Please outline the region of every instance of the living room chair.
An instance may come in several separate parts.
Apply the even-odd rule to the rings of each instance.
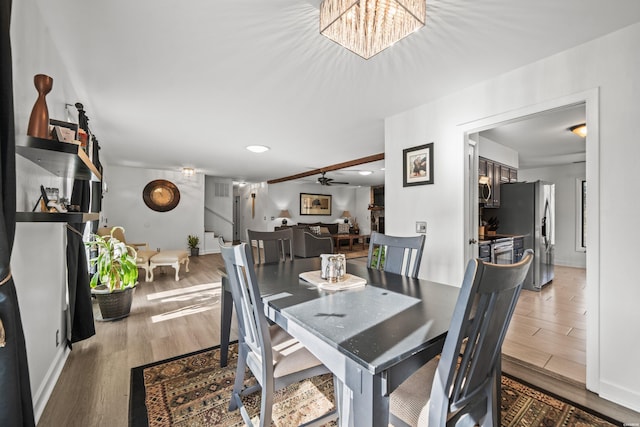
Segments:
[[[264,263],[274,263],[287,260],[287,251],[291,261],[293,258],[293,232],[291,228],[269,232],[247,230],[248,243],[251,247],[256,241],[258,264],[262,264],[262,256],[264,256]]]
[[[295,339],[277,325],[268,326],[255,273],[252,249],[248,244],[242,243],[235,246],[221,246],[221,252],[238,319],[239,339],[238,345],[239,351],[236,375],[229,410],[239,408],[246,425],[253,425],[249,415],[241,400],[241,396],[250,394],[261,388],[260,426],[271,426],[273,398],[274,392],[286,386],[312,377],[330,372],[323,364]],[[254,374],[258,384],[243,389],[246,367]],[[337,417],[337,412],[334,410],[314,420],[326,422]]]
[[[390,421],[395,426],[490,426],[499,425],[500,410],[499,401],[501,370],[501,347],[527,273],[533,258],[533,251],[529,249],[525,252],[521,261],[515,264],[489,264],[478,259],[469,261],[440,358],[434,358],[404,381],[390,396]]]
[[[124,228],[120,226],[116,226],[114,227],[99,227],[96,234],[106,238],[111,236],[111,232],[114,228],[113,237],[129,246],[133,247],[136,251],[136,263],[137,267],[145,270],[145,281],[150,281],[151,279],[150,258],[158,252],[149,249],[148,243],[128,243],[125,238]]]
[[[398,237],[383,234],[373,231],[370,238],[370,243],[367,261],[368,267],[411,277],[417,278],[422,258],[422,255],[426,237],[423,235],[408,237]]]

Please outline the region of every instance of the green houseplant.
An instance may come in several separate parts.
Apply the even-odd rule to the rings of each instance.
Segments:
[[[137,254],[134,248],[128,246],[114,237],[114,231],[120,229],[124,232],[123,227],[113,227],[109,236],[92,235],[92,240],[84,244],[90,248],[97,249],[97,256],[90,259],[90,265],[97,268],[91,279],[90,285],[97,300],[104,320],[113,320],[128,316],[130,312],[134,288],[137,284],[138,274],[136,259]]]
[[[191,255],[194,256],[198,256],[199,254],[199,246],[198,248],[199,241],[199,237],[195,235],[188,235],[188,245],[191,251]]]

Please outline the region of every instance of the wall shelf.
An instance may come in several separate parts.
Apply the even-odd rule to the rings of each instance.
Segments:
[[[80,146],[75,144],[28,136],[25,145],[16,145],[16,152],[31,161],[57,176],[65,178],[68,177],[73,177],[78,179],[100,181],[102,178],[101,174],[89,158],[87,154]]]
[[[99,219],[99,213],[70,212],[64,213],[34,212],[16,212],[16,222],[55,222],[82,223],[100,220]]]

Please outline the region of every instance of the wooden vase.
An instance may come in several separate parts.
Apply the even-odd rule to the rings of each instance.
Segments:
[[[45,97],[52,90],[53,79],[47,75],[41,74],[34,75],[34,84],[38,93],[38,97],[33,107],[29,121],[27,132],[27,135],[47,139],[49,139],[49,115]]]

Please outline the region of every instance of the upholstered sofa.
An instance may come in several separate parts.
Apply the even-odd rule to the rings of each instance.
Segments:
[[[333,253],[333,243],[331,235],[339,233],[339,223],[325,223],[317,222],[315,223],[300,223],[290,226],[293,230],[294,237],[293,239],[294,255],[298,257],[308,258],[318,256],[323,253]],[[318,233],[312,232],[312,227],[319,227]],[[284,227],[276,227],[276,230],[290,227],[286,226]],[[348,244],[348,241],[343,240],[341,244]]]
[[[324,253],[333,253],[333,238],[329,235],[318,235],[311,232],[307,226],[293,226],[293,244],[294,256],[303,258],[316,257]]]

